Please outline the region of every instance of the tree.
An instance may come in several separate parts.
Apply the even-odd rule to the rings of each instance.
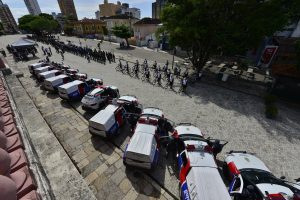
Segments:
[[[28,15],[22,16],[24,17],[19,18],[19,28],[26,31],[35,33],[36,34],[40,34],[44,31],[49,32],[47,33],[52,33],[56,31],[58,31],[59,27],[60,27],[58,22],[55,20],[54,20],[52,16],[48,14],[43,13],[38,16]]]
[[[163,28],[159,31],[168,33],[171,46],[179,46],[186,50],[194,67],[199,70],[203,67],[211,55],[226,55],[230,56],[238,54],[243,54],[248,50],[257,47],[264,36],[270,36],[276,31],[281,29],[288,24],[290,18],[294,15],[290,8],[294,4],[290,4],[293,0],[270,0],[266,1],[248,0],[169,0],[167,5],[163,10],[161,18],[163,23]]]
[[[128,48],[129,46],[128,38],[129,38],[133,36],[133,32],[130,29],[130,28],[124,25],[120,25],[122,26],[114,26],[112,29],[113,34],[118,37],[126,40],[127,46]]]
[[[29,23],[37,18],[38,16],[31,15],[29,14],[30,15],[25,15],[18,19],[19,25],[19,29],[22,30],[29,31],[29,32],[31,31],[31,27],[30,27]]]

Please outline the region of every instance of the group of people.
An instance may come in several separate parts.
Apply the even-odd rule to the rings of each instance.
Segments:
[[[6,48],[7,49],[9,53],[13,54],[14,59],[17,61],[28,61],[29,59],[30,58],[28,57],[31,53],[32,57],[35,57],[35,55],[37,52],[37,48],[34,46],[26,47],[22,47],[18,48],[14,47],[11,45],[7,45]],[[5,54],[5,51],[4,52]],[[6,57],[6,54],[5,55]]]
[[[169,62],[167,61],[162,68],[158,65],[156,61],[154,63],[151,68],[151,70],[149,66],[146,58],[143,63],[143,64],[140,65],[139,61],[137,59],[132,68],[132,70],[130,69],[128,61],[127,60],[125,65],[122,64],[121,60],[119,60],[119,64],[118,64],[117,68],[124,73],[132,74],[136,77],[138,78],[139,71],[140,72],[142,73],[142,78],[146,79],[149,83],[150,82],[151,76],[151,71],[153,71],[153,84],[158,84],[156,85],[162,86],[162,80],[164,77],[167,83],[166,86],[167,87],[173,90],[174,83],[175,79],[175,77],[181,79],[181,88],[182,92],[185,92],[188,85],[188,76],[189,74],[187,68],[186,70],[181,76],[181,71],[180,67],[176,65],[173,71],[169,68]],[[142,69],[140,70],[140,66]]]
[[[60,53],[62,57],[62,60],[64,60],[64,53],[67,52],[86,58],[89,63],[92,60],[99,62],[103,64],[106,64],[107,60],[109,63],[115,62],[115,57],[114,53],[106,51],[101,51],[99,47],[98,51],[96,48],[94,49],[88,47],[84,47],[73,44],[69,41],[68,43],[65,43],[59,40],[59,38],[55,38],[54,36],[46,36],[42,37],[37,37],[33,38],[38,41],[46,44],[51,45],[55,48],[56,52],[56,53]]]

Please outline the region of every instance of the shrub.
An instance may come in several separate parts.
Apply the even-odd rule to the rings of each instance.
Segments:
[[[273,104],[276,102],[276,96],[269,94],[265,96],[265,102],[266,106]]]
[[[271,105],[266,105],[265,113],[266,117],[270,119],[274,119],[276,118],[278,114],[278,110],[276,106],[273,104],[269,104]]]

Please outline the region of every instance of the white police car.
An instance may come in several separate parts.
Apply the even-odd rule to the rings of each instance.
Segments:
[[[230,151],[225,159],[223,168],[225,177],[227,177],[231,182],[229,190],[230,194],[234,197],[235,200],[246,200],[250,199],[261,200],[300,200],[300,180],[298,179],[298,183],[292,183],[284,180],[284,177],[281,179],[275,177],[271,172],[267,166],[258,158],[253,154],[241,151]]]

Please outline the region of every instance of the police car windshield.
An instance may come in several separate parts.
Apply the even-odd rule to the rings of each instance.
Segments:
[[[241,173],[244,179],[245,179],[255,184],[267,183],[281,185],[286,186],[287,184],[283,181],[277,178],[273,175],[270,173],[266,171],[255,169],[244,169]]]
[[[179,135],[179,138],[184,141],[190,140],[194,140],[205,141],[206,143],[206,139],[205,139],[199,135],[191,134],[181,134],[183,135]]]

